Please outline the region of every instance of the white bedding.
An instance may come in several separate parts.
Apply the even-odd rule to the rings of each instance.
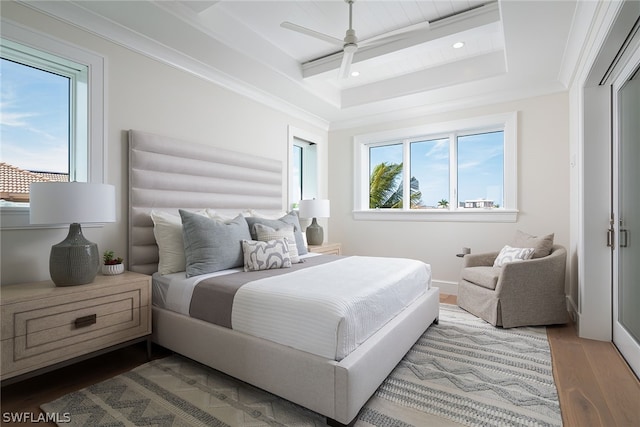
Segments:
[[[243,268],[233,268],[212,273],[189,277],[186,276],[186,272],[179,272],[162,275],[157,272],[152,274],[153,298],[153,304],[159,307],[180,313],[188,316],[194,287],[201,281],[209,278],[243,271]],[[299,257],[302,259],[315,256],[322,256],[317,253],[309,253]]]
[[[398,258],[384,258],[351,256],[284,275],[253,281],[242,286],[235,295],[232,314],[232,326],[235,330],[335,360],[342,359],[408,305],[430,288],[431,280],[430,266],[420,261]],[[212,275],[187,279],[177,274],[165,276],[165,308],[188,315],[189,303],[186,299],[197,282]],[[228,274],[233,271],[227,271],[216,274]]]

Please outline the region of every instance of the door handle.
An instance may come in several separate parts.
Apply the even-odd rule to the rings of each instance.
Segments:
[[[620,247],[626,248],[627,246],[628,248],[628,230],[626,229],[620,229]]]
[[[611,228],[607,230],[607,247],[614,247],[615,239],[615,233],[613,229]]]

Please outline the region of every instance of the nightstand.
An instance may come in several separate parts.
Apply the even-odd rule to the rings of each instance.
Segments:
[[[1,330],[1,348],[0,375],[3,385],[30,376],[98,354],[144,340],[150,345],[151,323],[151,276],[126,271],[119,275],[108,276],[98,275],[92,284],[63,287],[57,287],[50,281],[2,286],[0,290]]]
[[[324,243],[321,245],[309,245],[308,250],[309,252],[326,254],[341,255],[341,243]]]

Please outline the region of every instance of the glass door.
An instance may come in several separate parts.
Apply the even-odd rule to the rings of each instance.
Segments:
[[[636,52],[626,71],[621,74],[620,84],[614,85],[616,99],[614,103],[614,125],[615,131],[613,181],[613,203],[617,240],[613,252],[614,307],[613,314],[613,341],[638,377],[640,377],[640,69],[639,48]]]

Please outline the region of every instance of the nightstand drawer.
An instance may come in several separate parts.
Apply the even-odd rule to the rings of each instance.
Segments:
[[[140,312],[140,290],[133,290],[94,299],[21,312],[14,312],[14,325],[16,345],[15,354],[17,360],[37,354],[41,352],[67,347],[106,335],[135,328],[141,325]]]
[[[324,243],[321,245],[316,245],[318,246],[310,245],[308,247],[309,252],[325,254],[330,255],[342,255],[341,243]]]
[[[114,345],[151,334],[150,311],[150,289],[148,277],[142,279],[135,275],[136,280],[120,283],[113,281],[107,283],[112,286],[87,285],[71,290],[61,290],[57,288],[42,292],[47,297],[37,298],[28,298],[9,303],[3,299],[2,314],[1,372],[4,379],[109,347]]]

